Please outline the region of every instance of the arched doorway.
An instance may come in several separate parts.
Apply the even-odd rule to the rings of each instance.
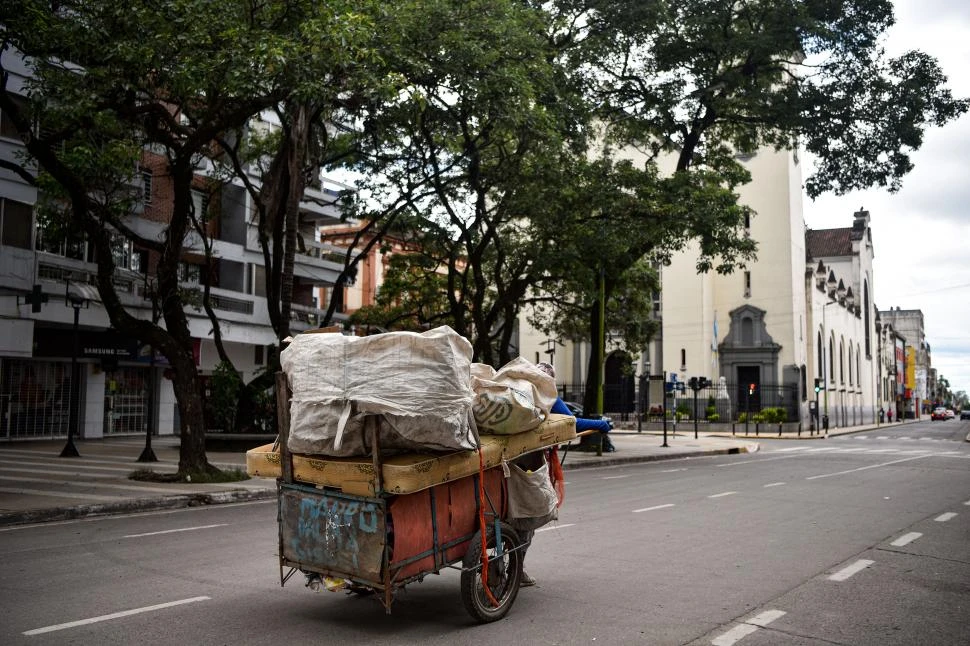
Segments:
[[[616,351],[608,356],[605,363],[604,378],[604,413],[625,415],[635,413],[636,384],[632,368],[632,360],[626,352]]]

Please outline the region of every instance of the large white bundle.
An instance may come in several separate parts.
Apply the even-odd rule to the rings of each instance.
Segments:
[[[369,439],[364,432],[364,420],[369,415],[380,416],[380,448],[392,450],[443,450],[472,449],[478,446],[471,413],[472,390],[470,384],[471,344],[449,327],[443,326],[424,333],[396,332],[365,337],[320,333],[297,335],[281,354],[281,366],[291,386],[289,449],[294,452],[338,456],[364,455],[370,451]]]
[[[475,394],[473,412],[477,426],[483,432],[498,434],[513,434],[534,429],[547,417],[558,396],[555,380],[526,359],[519,357],[502,366],[498,371],[486,364],[473,364],[471,368],[473,390]]]

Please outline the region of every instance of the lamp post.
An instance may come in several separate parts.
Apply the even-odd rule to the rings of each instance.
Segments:
[[[59,457],[81,457],[74,442],[74,436],[77,432],[78,418],[79,390],[78,349],[79,311],[89,302],[83,296],[76,292],[72,292],[68,283],[65,297],[67,303],[74,309],[73,324],[73,336],[71,372],[71,385],[69,403],[69,417],[67,442]]]
[[[148,398],[148,403],[146,407],[147,414],[146,427],[146,441],[145,446],[137,461],[142,462],[157,462],[158,458],[153,451],[151,443],[154,430],[154,418],[156,405],[155,400],[155,352],[154,345],[149,343],[150,358],[149,363],[149,376],[147,380]],[[146,281],[146,295],[150,295],[152,302],[152,323],[157,325],[159,318],[155,283]]]

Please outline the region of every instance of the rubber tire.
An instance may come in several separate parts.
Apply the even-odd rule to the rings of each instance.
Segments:
[[[461,575],[461,595],[464,606],[471,616],[480,623],[489,623],[501,619],[508,613],[518,593],[521,581],[524,551],[518,548],[522,546],[522,541],[519,536],[510,526],[503,522],[501,526],[504,554],[500,560],[496,557],[494,524],[489,524],[487,531],[487,547],[489,555],[489,587],[499,605],[494,607],[485,595],[481,577],[481,559],[482,555],[481,532],[476,532],[463,561],[463,571]]]

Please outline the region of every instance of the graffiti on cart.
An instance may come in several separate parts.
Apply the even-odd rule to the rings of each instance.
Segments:
[[[378,510],[373,503],[328,497],[320,499],[306,498],[300,500],[299,517],[297,530],[291,541],[291,549],[297,554],[311,562],[320,563],[333,563],[337,561],[350,560],[355,568],[359,566],[358,559],[360,548],[358,541],[359,532],[372,535],[378,531]]]

